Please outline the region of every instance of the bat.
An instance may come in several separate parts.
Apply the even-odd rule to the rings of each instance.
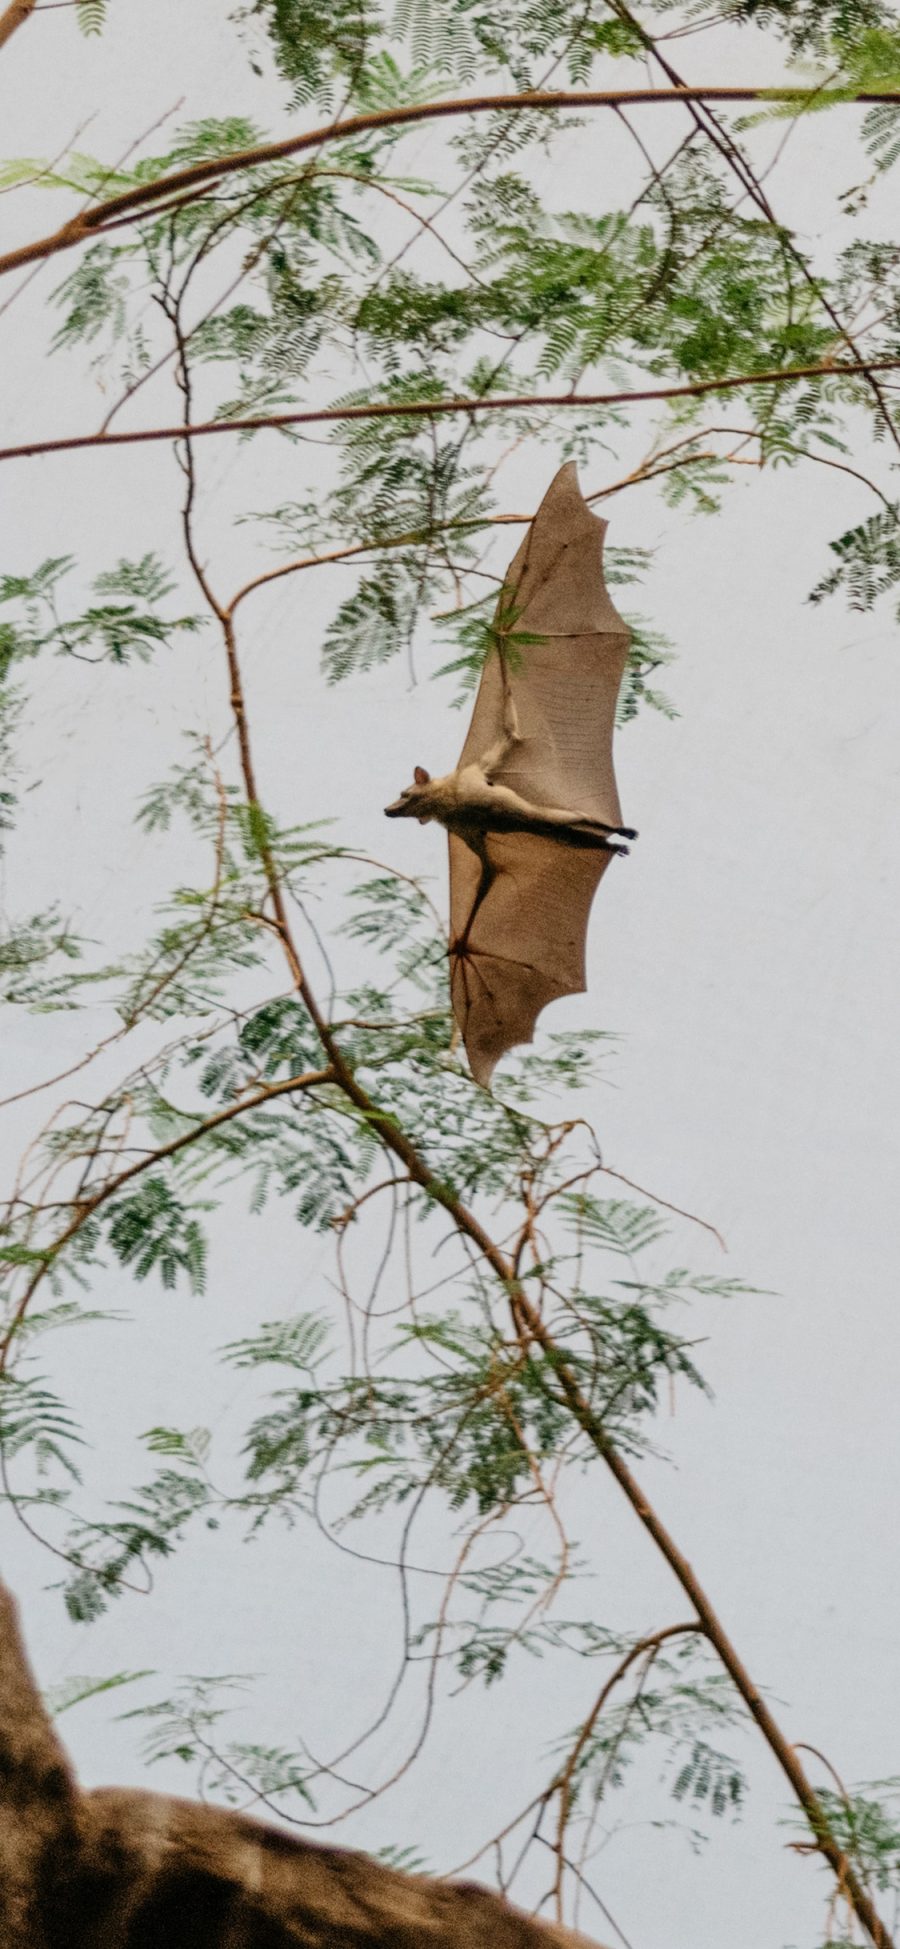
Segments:
[[[453,1009],[475,1079],[487,1088],[497,1062],[510,1047],[532,1041],[537,1016],[552,999],[585,990],[585,938],[594,893],[611,860],[636,833],[623,825],[611,753],[617,703],[631,634],[613,606],[604,582],[602,553],[607,523],[592,514],[580,491],[574,462],[556,474],[507,573],[466,739],[456,770],[437,780],[416,766],[414,781],[386,811],[387,816],[438,820],[448,830],[450,863],[450,984]]]

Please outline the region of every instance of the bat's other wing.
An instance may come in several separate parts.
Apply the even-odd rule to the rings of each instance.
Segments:
[[[482,877],[480,862],[460,838],[449,835],[451,903],[450,982],[454,1015],[462,1031],[471,1069],[476,1080],[487,1088],[496,1063],[512,1046],[532,1041],[537,1016],[550,1001],[585,989],[585,948],[588,920],[595,891],[612,855],[596,848],[577,850],[547,838],[519,832],[487,833],[484,852],[494,876],[469,925]]]
[[[557,473],[508,571],[500,608],[514,612],[511,647],[505,661],[505,679],[514,700],[522,741],[492,776],[536,805],[562,807],[616,826],[622,820],[612,756],[616,708],[631,635],[610,599],[603,577],[603,543],[607,524],[591,512],[580,491],[574,463],[569,462]],[[460,764],[480,760],[504,732],[504,669],[494,653],[485,664]],[[515,637],[520,633],[542,637],[543,641],[516,646]]]

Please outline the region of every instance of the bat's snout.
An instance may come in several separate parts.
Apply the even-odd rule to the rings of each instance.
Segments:
[[[412,808],[405,798],[402,796],[384,808],[385,816],[394,818],[411,815]]]

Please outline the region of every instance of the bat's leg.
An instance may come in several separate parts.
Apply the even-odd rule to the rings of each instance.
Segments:
[[[553,818],[551,827],[558,827],[560,839],[565,843],[577,845],[593,843],[614,852],[628,853],[628,846],[612,843],[617,840],[633,840],[639,836],[634,829],[611,825],[596,819],[574,815],[569,817]]]
[[[635,829],[610,824],[606,822],[592,817],[573,815],[566,819],[566,823],[577,829],[593,832],[598,832],[604,835],[625,840],[636,840],[639,835]]]
[[[489,771],[502,760],[506,750],[505,744],[497,744],[482,760],[481,769],[490,787],[491,804],[486,819],[487,829],[519,830],[554,837],[558,831],[562,843],[589,843],[594,840],[599,844],[606,838],[637,838],[635,831],[568,808],[546,804],[535,804],[505,784],[492,784]],[[473,844],[465,834],[467,843]]]

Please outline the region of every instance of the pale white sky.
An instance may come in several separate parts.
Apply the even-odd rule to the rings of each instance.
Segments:
[[[849,1782],[895,1773],[900,1726],[900,1575],[894,1538],[900,1471],[897,1437],[898,1045],[900,674],[896,626],[802,600],[825,567],[826,541],[871,510],[863,490],[844,476],[811,467],[742,480],[717,521],[692,521],[643,488],[606,505],[612,542],[657,550],[637,603],[674,638],[679,659],[663,680],[681,715],[673,725],[648,714],[619,738],[618,767],[625,817],[642,832],[627,868],[606,877],[591,928],[589,994],[556,1007],[545,1026],[614,1028],[622,1043],[592,1108],[608,1162],[724,1232],[726,1260],[700,1231],[676,1225],[671,1260],[747,1278],[771,1296],[697,1307],[691,1321],[717,1401],[679,1394],[658,1435],[671,1459],[640,1472],[792,1737],[821,1746]],[[55,1566],[3,1515],[3,1568],[20,1595],[41,1679],[151,1665],[161,1694],[174,1673],[222,1670],[262,1673],[243,1731],[276,1744],[301,1725],[312,1746],[335,1748],[393,1673],[394,1591],[303,1532],[272,1531],[249,1549],[202,1531],[159,1575],[153,1600],[124,1599],[89,1633],[67,1626],[51,1583]],[[55,895],[85,933],[136,940],[180,864],[176,847],[113,824],[112,811],[177,760],[183,726],[224,731],[228,698],[210,634],[122,677],[56,662],[43,667],[28,751],[40,780],[0,879],[0,900],[12,915]],[[286,581],[246,612],[244,650],[263,791],[281,818],[339,817],[339,834],[443,885],[443,841],[431,828],[385,826],[380,809],[419,761],[441,770],[454,759],[463,728],[442,686],[409,687],[400,662],[332,691],[318,673],[318,641],[335,595],[310,576],[302,590]],[[133,1431],[195,1417],[226,1433],[246,1419],[245,1382],[209,1363],[210,1350],[291,1307],[327,1304],[328,1247],[302,1238],[283,1215],[249,1220],[236,1203],[217,1226],[208,1295],[200,1301],[107,1277],[102,1302],[134,1310],[131,1326],[76,1335],[57,1376],[93,1430],[90,1482],[125,1487],[149,1474]],[[0,79],[4,152],[52,155],[90,114],[80,145],[110,159],[183,96],[183,115],[251,113],[276,132],[297,122],[253,75],[217,0],[113,0],[107,36],[85,43],[62,11],[35,22],[3,52]],[[719,1826],[699,1861],[680,1832],[633,1827],[609,1841],[594,1876],[634,1949],[813,1949],[822,1939],[822,1880],[775,1826],[787,1797],[764,1755],[745,1822]],[[422,1766],[364,1823],[329,1838],[416,1844],[435,1868],[456,1864],[547,1774],[542,1739],[577,1721],[595,1687],[592,1669],[529,1663],[489,1701],[472,1689],[443,1710]],[[159,448],[28,463],[4,470],[2,571],[25,571],[50,552],[75,554],[84,579],[122,555],[177,551],[172,457]],[[44,360],[43,308],[62,271],[51,264],[1,320],[5,441],[95,425],[105,403],[81,353]],[[684,1616],[684,1604],[610,1485],[574,1488],[575,1529],[597,1569],[589,1604],[615,1628],[644,1628]],[[203,451],[204,544],[226,585],[259,560],[255,532],[229,526],[236,508],[266,506],[313,483],[322,452],[220,440]],[[781,211],[829,252],[835,193],[860,175],[851,110],[797,131],[773,184]],[[135,1736],[100,1701],[62,1722],[85,1781],[141,1779]],[[61,1016],[18,1020],[3,1054],[3,1094],[83,1051],[84,1023]],[[620,135],[599,118],[570,138],[545,173],[550,202],[626,166]],[[502,476],[508,506],[533,507],[554,466],[548,449],[530,451]],[[9,241],[57,221],[53,200],[27,192],[0,205]],[[761,44],[735,37],[725,79],[771,79]],[[10,1163],[38,1123],[36,1109],[6,1114],[0,1133]],[[440,140],[426,131],[411,137],[403,166],[422,169]],[[160,418],[172,399],[164,386],[135,404],[132,423]],[[415,1721],[411,1702],[380,1751],[398,1757]],[[683,61],[697,77],[711,69],[701,41],[687,41]],[[622,470],[600,456],[582,481],[588,492]],[[149,1783],[186,1790],[182,1772],[157,1770]],[[677,1811],[651,1788],[645,1806],[662,1819]],[[865,221],[888,228],[889,194]],[[587,1910],[581,1926],[610,1934]],[[638,1794],[621,1815],[642,1819]]]

